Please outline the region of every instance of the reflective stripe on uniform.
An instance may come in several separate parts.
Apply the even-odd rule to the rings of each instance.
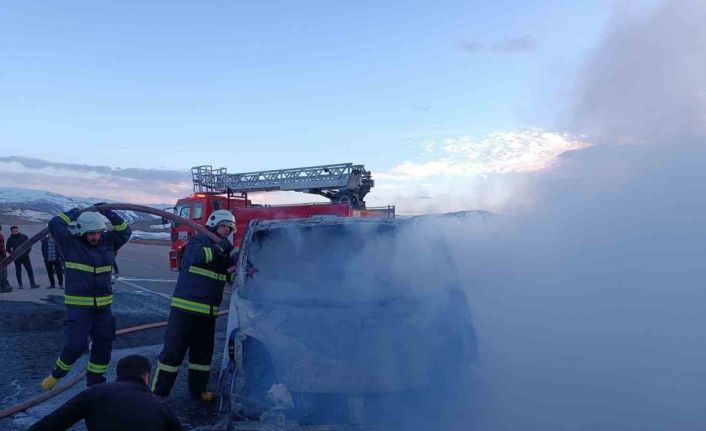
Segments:
[[[65,371],[70,371],[71,368],[73,364],[67,364],[63,362],[60,358],[57,358],[56,364],[58,368],[59,368]]]
[[[218,312],[218,307],[214,306],[212,308],[209,304],[200,303],[183,299],[173,296],[171,306],[175,308],[198,313],[210,315],[211,313],[211,307],[214,314]]]
[[[66,261],[64,266],[68,269],[72,269],[86,272],[95,273],[104,273],[112,271],[112,265],[96,267],[94,267],[76,262]]]
[[[199,371],[208,372],[210,371],[210,363],[209,365],[205,365],[190,363],[188,363],[188,368],[191,370],[195,370]]]
[[[121,231],[125,230],[128,228],[128,224],[127,221],[124,221],[124,222],[118,225],[114,225],[113,228],[113,230],[118,232]]]
[[[112,265],[110,265],[106,266],[96,267],[95,270],[96,273],[100,273],[111,272],[112,270]]]
[[[70,224],[71,220],[65,213],[59,213],[58,215],[67,225]]]
[[[226,281],[227,277],[225,274],[222,274],[202,268],[191,265],[188,272],[211,278],[220,281]]]
[[[106,306],[112,304],[113,299],[113,295],[111,293],[111,295],[100,297],[96,297],[96,302],[97,306]]]
[[[159,361],[157,363],[157,367],[158,371],[160,369],[168,372],[177,373],[179,368],[178,366],[172,366],[164,364]]]
[[[94,306],[94,301],[93,297],[89,297],[69,295],[64,295],[64,304],[67,305]]]
[[[68,269],[73,269],[88,272],[94,272],[94,267],[76,262],[66,261],[64,266]]]
[[[172,366],[164,364],[159,361],[158,361],[154,377],[152,382],[151,389],[154,392],[155,388],[159,375],[160,372],[163,371],[174,373],[178,373],[178,366]]]
[[[103,374],[107,372],[108,370],[108,364],[96,364],[89,361],[87,367],[87,371],[88,371],[95,374]]]
[[[106,306],[112,304],[113,299],[113,295],[112,295],[98,297],[86,296],[64,295],[64,305],[87,306],[89,307],[94,305],[101,306]]]
[[[209,247],[203,247],[205,255],[205,263],[209,264],[212,260],[213,262],[213,256],[212,249]]]

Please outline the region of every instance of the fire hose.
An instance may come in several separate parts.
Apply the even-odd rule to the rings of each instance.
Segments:
[[[49,391],[10,407],[0,410],[0,419],[4,419],[17,413],[26,410],[47,400],[63,392],[82,380],[86,374],[86,370],[83,370],[64,384]],[[145,330],[167,326],[167,321],[162,321],[121,329],[116,332],[116,336],[124,335]],[[216,315],[219,317],[228,314],[228,310],[223,310]]]
[[[117,204],[103,204],[82,209],[79,212],[106,210],[136,211],[156,215],[176,222],[185,224],[199,232],[203,233],[216,242],[220,240],[218,236],[198,224],[169,212],[141,205],[115,203]],[[86,373],[85,369],[61,386],[19,404],[0,410],[0,420],[34,406],[63,392],[83,379]],[[13,262],[49,233],[47,226],[38,233],[15,249],[14,252],[0,262],[0,271],[4,270]],[[116,336],[123,335],[144,330],[166,326],[167,322],[163,321],[123,329],[116,331]],[[219,312],[218,317],[227,314],[228,310]]]
[[[134,211],[147,213],[162,217],[176,222],[185,224],[194,229],[206,235],[215,242],[220,241],[219,237],[202,226],[198,224],[169,212],[141,205],[115,203],[117,204],[102,204],[98,206],[92,206],[80,210],[79,212],[105,210],[115,210]],[[49,233],[48,226],[27,241],[20,245],[15,251],[0,262],[0,271],[4,270],[13,262],[28,250],[38,241],[45,237]]]

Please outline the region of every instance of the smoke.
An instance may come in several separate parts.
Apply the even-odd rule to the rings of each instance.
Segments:
[[[252,235],[252,241],[246,241],[247,260],[260,270],[253,278],[245,279],[240,271],[237,294],[230,298],[232,315],[237,317],[240,334],[249,337],[242,345],[244,384],[241,395],[264,406],[268,403],[264,395],[272,385],[282,384],[292,392],[300,424],[338,423],[351,421],[384,429],[423,430],[442,425],[455,426],[457,418],[466,409],[455,400],[470,387],[470,368],[477,360],[477,345],[469,309],[447,248],[436,234],[417,227],[413,221],[399,225],[386,221],[355,219],[315,219],[263,224]],[[257,418],[261,412],[247,414]],[[229,332],[235,327],[230,319]]]
[[[706,132],[706,84],[703,73],[706,69],[706,28],[702,25],[706,17],[706,6],[701,0],[672,0],[663,2],[648,17],[636,17],[624,10],[618,12],[602,44],[586,63],[579,78],[577,102],[569,118],[569,130],[588,134],[594,143],[636,143],[652,145],[671,145],[683,138]]]
[[[465,280],[479,338],[483,380],[474,397],[475,429],[571,429],[632,430],[703,429],[706,425],[706,241],[706,166],[704,85],[706,34],[706,2],[682,0],[665,2],[647,16],[638,19],[617,15],[610,32],[586,64],[570,123],[597,146],[564,154],[550,170],[534,175],[514,210],[481,226],[458,220],[428,223],[452,244],[454,258]]]
[[[479,361],[469,368],[475,376],[469,383],[470,393],[440,398],[425,392],[416,393],[419,410],[399,411],[413,420],[398,429],[493,430],[628,430],[703,429],[706,425],[706,154],[701,77],[706,76],[706,63],[701,56],[706,40],[701,24],[706,16],[706,2],[672,1],[639,18],[617,15],[609,33],[586,64],[569,123],[595,146],[565,153],[548,169],[531,174],[511,210],[497,217],[427,217],[411,222],[412,234],[392,242],[364,239],[378,247],[365,264],[341,256],[334,240],[315,239],[320,247],[282,247],[276,256],[253,255],[255,265],[263,267],[261,282],[271,274],[282,278],[311,277],[309,285],[318,282],[322,259],[332,274],[360,271],[359,294],[370,295],[369,286],[379,285],[375,271],[389,270],[392,277],[414,277],[405,285],[421,296],[441,290],[451,260],[457,268],[471,308],[478,344]],[[330,320],[307,326],[269,317],[276,329],[287,329],[294,340],[314,339],[328,333],[340,337],[335,320],[344,315],[333,310]],[[405,347],[454,338],[450,332],[416,333],[400,329],[389,344],[399,347],[396,364],[406,365]],[[357,346],[349,355],[384,354],[384,347],[360,346],[360,328],[352,326],[349,342],[334,346],[340,350]],[[443,426],[421,422],[420,416],[431,417],[445,406],[464,404],[464,410],[449,409]],[[451,254],[424,248],[434,238],[448,242]],[[303,358],[316,348],[285,352],[277,357]],[[340,373],[351,372],[350,356],[342,355]],[[454,357],[453,350],[431,351],[439,359]],[[426,367],[425,371],[435,376],[445,375],[442,367]],[[404,264],[406,256],[416,256],[414,268]],[[288,269],[276,272],[294,256],[299,256]],[[448,319],[460,319],[456,313],[440,313]],[[349,253],[363,249],[351,241]],[[392,366],[384,378],[400,371]],[[366,409],[377,405],[366,397]],[[311,262],[312,267],[299,267],[298,262]],[[397,323],[406,321],[388,312]]]
[[[706,259],[706,203],[700,198],[706,191],[706,151],[699,149],[680,152],[664,149],[651,154],[656,159],[636,157],[634,149],[596,148],[575,155],[536,183],[542,192],[531,209],[492,221],[492,228],[470,230],[467,222],[447,222],[439,228],[453,247],[454,257],[465,281],[477,328],[487,386],[476,401],[482,403],[483,429],[581,429],[592,427],[603,429],[695,429],[706,425],[706,333],[705,301]],[[619,171],[624,175],[605,181],[596,177],[597,165],[605,172]]]

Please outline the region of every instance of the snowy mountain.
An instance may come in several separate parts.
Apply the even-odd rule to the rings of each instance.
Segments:
[[[408,217],[415,220],[425,220],[448,219],[462,219],[460,220],[469,219],[467,220],[474,219],[486,220],[497,216],[497,214],[484,210],[465,210],[467,211],[462,211],[446,213],[419,215]]]
[[[97,202],[116,203],[114,201],[98,198],[80,198],[68,197],[42,190],[15,188],[0,188],[0,214],[9,215],[32,221],[45,222],[60,212],[76,207],[82,208],[90,206]],[[129,223],[140,221],[148,221],[152,222],[160,217],[131,211],[117,211]],[[162,209],[174,204],[155,204],[146,206]]]

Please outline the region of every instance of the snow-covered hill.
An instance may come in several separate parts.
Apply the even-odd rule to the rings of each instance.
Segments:
[[[90,206],[97,202],[116,202],[99,198],[79,198],[69,197],[41,190],[17,188],[0,188],[0,214],[10,215],[32,221],[46,222],[58,213],[76,207],[82,208]],[[139,221],[147,221],[154,222],[158,217],[148,214],[139,213],[131,211],[118,211],[130,224]],[[150,206],[156,208],[165,208],[174,204],[155,204]]]
[[[465,210],[467,211],[462,211],[446,213],[432,214],[419,215],[407,217],[408,218],[416,220],[425,220],[448,219],[458,219],[462,220],[467,219],[478,219],[485,220],[498,216],[495,214],[485,210]]]

